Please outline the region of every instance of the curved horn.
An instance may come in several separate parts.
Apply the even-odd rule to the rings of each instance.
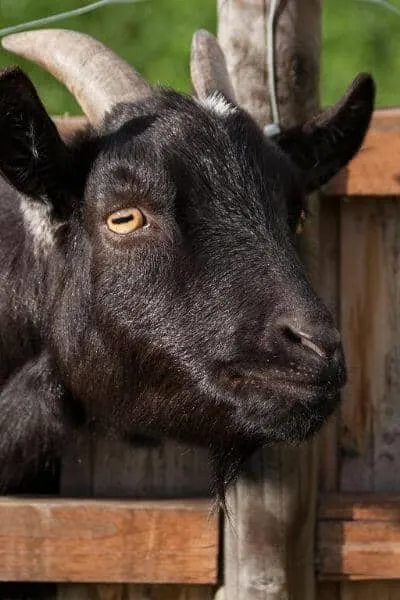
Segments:
[[[2,43],[4,48],[36,63],[44,68],[65,85],[75,98],[93,126],[98,127],[109,110],[118,102],[136,101],[150,94],[151,89],[147,82],[126,62],[101,43],[88,35],[72,31],[59,29],[47,29],[13,34],[3,38]]]
[[[196,93],[199,98],[204,98],[216,91],[222,92],[231,102],[236,102],[234,92],[227,69],[224,55],[218,42],[214,36],[205,30],[200,30],[193,34],[191,56],[191,76],[193,85]]]

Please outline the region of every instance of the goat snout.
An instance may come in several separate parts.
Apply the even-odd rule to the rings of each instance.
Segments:
[[[319,324],[317,318],[314,323],[311,319],[306,322],[302,322],[285,318],[281,320],[278,325],[281,343],[285,348],[285,354],[294,357],[297,363],[305,367],[310,366],[319,371],[321,379],[329,380],[335,382],[339,385],[343,385],[345,381],[345,370],[344,357],[340,334],[336,328],[327,323]]]

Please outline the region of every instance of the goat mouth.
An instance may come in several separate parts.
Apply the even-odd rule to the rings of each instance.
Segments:
[[[276,369],[271,369],[260,372],[251,371],[234,372],[225,369],[223,379],[225,390],[233,394],[245,426],[260,435],[263,440],[262,444],[287,443],[299,443],[309,438],[316,433],[336,409],[340,400],[339,391],[345,381],[345,372],[337,373],[336,377],[329,379],[305,373],[300,374]]]
[[[300,443],[315,435],[334,412],[340,401],[339,388],[335,385],[331,386],[326,384],[275,380],[272,385],[271,381],[267,389],[265,388],[258,390],[253,387],[248,391],[246,405],[244,412],[249,420],[255,427],[259,426],[264,440],[263,444],[287,443],[294,444]]]
[[[225,386],[230,387],[233,391],[238,392],[250,391],[262,393],[271,393],[275,395],[294,397],[331,395],[337,393],[344,385],[346,381],[346,374],[344,369],[340,368],[328,376],[324,374],[320,375],[316,373],[299,373],[287,372],[276,369],[268,369],[261,371],[228,369],[223,372],[221,380]]]

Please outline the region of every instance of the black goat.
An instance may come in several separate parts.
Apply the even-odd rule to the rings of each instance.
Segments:
[[[3,492],[26,490],[27,482],[61,451],[71,429],[89,420],[100,433],[112,432],[126,439],[139,436],[168,437],[209,447],[222,482],[233,475],[239,461],[264,443],[303,440],[315,432],[335,408],[337,392],[345,380],[345,368],[339,335],[327,310],[311,288],[294,248],[294,233],[305,204],[305,194],[321,186],[353,157],[362,143],[373,110],[374,84],[368,75],[359,76],[339,104],[304,125],[267,140],[253,120],[235,104],[222,60],[217,67],[201,55],[202,44],[219,54],[215,41],[203,33],[198,35],[199,53],[194,59],[196,99],[167,90],[151,89],[134,71],[95,40],[73,32],[54,30],[20,34],[6,38],[5,46],[44,65],[73,91],[93,126],[66,145],[41,103],[30,80],[16,67],[0,74],[0,170],[2,174],[0,208],[0,485]],[[213,71],[222,75],[222,85],[212,80]]]

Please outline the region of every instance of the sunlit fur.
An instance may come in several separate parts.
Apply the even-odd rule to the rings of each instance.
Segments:
[[[95,433],[112,434],[127,440],[139,436],[174,439],[208,447],[215,466],[217,486],[221,492],[240,464],[256,447],[276,442],[300,442],[316,431],[335,407],[345,373],[341,344],[331,316],[311,287],[295,250],[294,232],[305,202],[305,192],[322,184],[356,153],[368,126],[373,102],[373,85],[368,77],[316,131],[295,129],[274,140],[265,139],[254,121],[240,108],[219,114],[199,102],[171,91],[157,90],[143,103],[119,105],[107,116],[100,134],[88,131],[66,146],[58,136],[28,79],[16,68],[0,75],[0,169],[7,181],[1,183],[0,214],[0,487],[4,492],[32,490],[33,482],[51,480],[57,460],[74,429],[89,421]],[[139,207],[148,225],[126,236],[113,235],[106,226],[108,216],[118,209]],[[305,331],[322,352],[318,354],[291,331]],[[344,129],[336,141],[329,126]]]

